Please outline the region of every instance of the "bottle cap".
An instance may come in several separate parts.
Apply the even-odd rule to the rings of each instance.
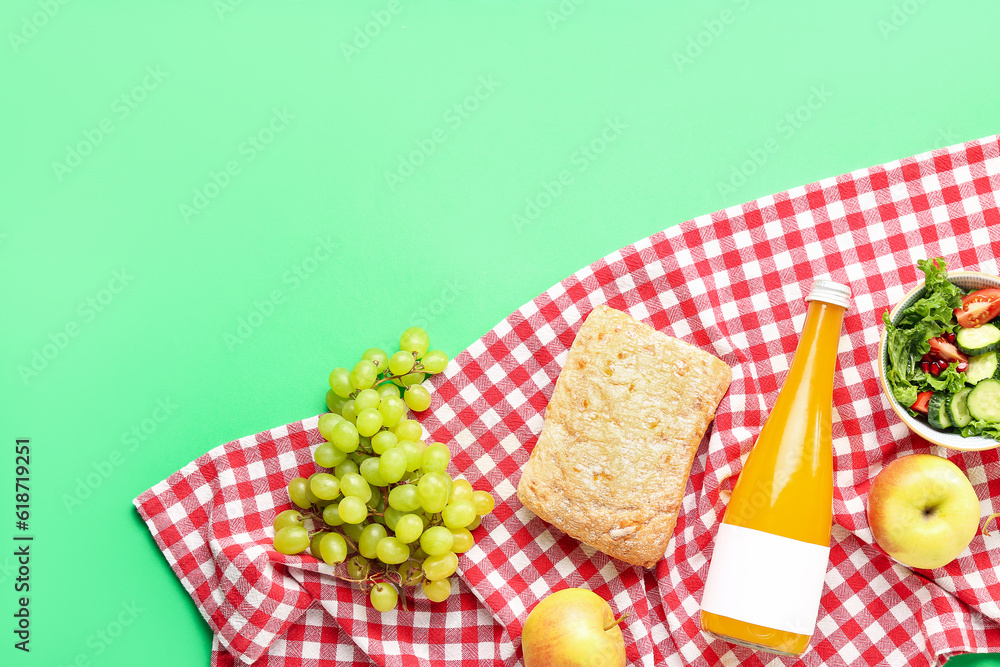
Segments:
[[[817,280],[812,284],[812,288],[805,301],[819,301],[848,308],[850,303],[851,293],[850,288],[846,285],[829,280]]]

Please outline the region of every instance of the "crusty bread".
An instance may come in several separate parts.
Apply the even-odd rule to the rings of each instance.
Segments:
[[[607,554],[631,564],[652,568],[663,556],[677,520],[692,462],[700,443],[731,380],[731,368],[713,355],[659,332],[624,313],[605,306],[597,306],[580,328],[546,409],[543,429],[518,482],[518,499],[535,514],[571,536]]]

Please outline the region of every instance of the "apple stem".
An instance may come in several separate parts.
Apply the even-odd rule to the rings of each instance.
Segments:
[[[615,626],[619,624],[626,618],[630,615],[627,611],[623,614],[617,619],[609,626],[604,629],[608,630]]]
[[[990,521],[998,517],[1000,517],[1000,513],[991,513],[985,520],[982,530],[982,536],[989,536],[988,527]]]

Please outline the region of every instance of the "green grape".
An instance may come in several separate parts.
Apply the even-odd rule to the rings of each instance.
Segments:
[[[434,513],[442,511],[446,505],[450,489],[444,475],[440,473],[426,473],[420,479],[417,485],[421,505],[426,512]]]
[[[474,530],[480,526],[482,521],[482,517],[478,515],[474,521],[467,526],[466,525],[466,529],[470,531]]]
[[[428,580],[435,581],[449,577],[457,570],[458,560],[456,554],[450,551],[443,554],[429,556],[423,562],[422,566],[424,573]]]
[[[415,362],[414,356],[409,352],[401,350],[392,355],[388,362],[388,367],[391,374],[399,376],[409,373],[414,366]]]
[[[320,444],[314,454],[314,459],[319,466],[330,469],[334,469],[342,463],[347,460],[347,453],[339,449],[331,443],[326,442]]]
[[[361,360],[355,366],[350,375],[350,383],[353,388],[361,390],[369,388],[373,386],[376,380],[378,369],[372,361],[368,360]]]
[[[467,480],[463,479],[453,480],[453,483],[451,496],[448,502],[452,502],[456,500],[472,500],[473,488]]]
[[[358,541],[358,549],[360,554],[366,558],[371,559],[376,557],[376,547],[379,541],[387,536],[387,532],[385,527],[378,523],[374,523],[366,526],[363,530]]]
[[[449,360],[447,354],[440,350],[433,350],[426,353],[421,360],[425,371],[431,374],[436,374],[442,372],[446,367]]]
[[[428,390],[421,385],[415,385],[408,388],[404,393],[403,397],[404,401],[409,408],[416,412],[422,412],[428,409],[431,403],[431,398]]]
[[[321,500],[332,500],[339,495],[340,487],[339,480],[333,475],[326,473],[317,473],[310,478],[310,488],[313,494]]]
[[[409,560],[398,567],[397,571],[402,579],[402,585],[407,586],[412,586],[421,582],[424,578],[422,570],[419,565]]]
[[[341,478],[345,475],[351,473],[359,473],[359,466],[355,461],[348,459],[337,465],[335,468],[334,474],[339,478]]]
[[[279,552],[288,555],[298,554],[310,547],[310,539],[307,531],[305,527],[301,525],[296,526],[292,525],[283,528],[276,533],[273,542],[274,549]]]
[[[301,513],[296,510],[290,509],[277,514],[273,522],[273,527],[276,532],[287,526],[301,525],[302,519]]]
[[[331,389],[338,396],[342,398],[347,398],[353,390],[350,381],[350,373],[346,368],[338,367],[331,372],[329,378],[329,382]]]
[[[352,399],[345,402],[341,410],[341,414],[344,419],[355,425],[357,412],[355,408],[355,401]]]
[[[382,512],[385,507],[383,496],[378,486],[370,486],[372,497],[365,503],[376,512]]]
[[[379,582],[374,585],[370,593],[370,600],[373,608],[380,612],[387,612],[396,607],[398,600],[398,594],[394,586],[386,582]]]
[[[404,513],[396,508],[389,507],[384,510],[383,517],[386,527],[394,532],[398,525],[398,519],[402,517]]]
[[[288,482],[288,494],[291,501],[300,508],[308,509],[311,505],[308,495],[308,483],[306,479],[302,477],[297,477]]]
[[[380,454],[397,445],[398,439],[392,431],[382,430],[371,437],[371,446],[375,454]]]
[[[355,411],[359,414],[366,409],[378,407],[381,400],[381,398],[375,389],[365,389],[358,394],[355,398]]]
[[[474,504],[476,513],[481,516],[491,513],[495,507],[495,501],[491,494],[485,491],[474,491],[472,501]]]
[[[411,555],[411,559],[418,562],[422,562],[424,560],[428,557],[426,553],[422,549],[418,547],[417,549],[413,551]]]
[[[420,384],[427,378],[423,372],[415,372],[403,376],[400,380],[402,386],[407,387]]]
[[[395,536],[404,544],[408,544],[413,542],[420,538],[424,528],[423,522],[419,516],[412,514],[405,514],[398,520],[394,529]]]
[[[336,448],[348,453],[352,452],[358,449],[360,442],[359,433],[354,424],[346,420],[342,420],[334,426],[331,441]]]
[[[344,561],[347,556],[347,545],[343,536],[337,533],[330,532],[323,534],[320,543],[320,556],[323,561],[331,565],[335,565]]]
[[[339,526],[344,523],[339,514],[339,505],[331,504],[324,508],[322,516],[325,523],[331,526]]]
[[[450,530],[443,526],[433,526],[424,531],[420,538],[420,548],[430,556],[440,555],[450,551],[453,545],[454,539]]]
[[[350,496],[358,498],[365,504],[371,497],[371,488],[367,481],[358,473],[349,473],[344,475],[340,479],[340,489],[344,496]]]
[[[366,408],[357,415],[356,428],[359,434],[366,437],[374,436],[381,428],[383,424],[383,417],[379,410],[372,408]]]
[[[324,533],[317,533],[311,537],[310,542],[309,551],[312,556],[318,559],[322,559],[320,548],[320,543]]]
[[[474,538],[471,533],[471,532],[463,528],[461,529],[451,529],[450,531],[453,536],[453,545],[451,550],[456,553],[464,553],[474,546]]]
[[[384,479],[389,483],[393,483],[398,482],[406,471],[406,456],[404,452],[398,448],[394,447],[383,453],[380,458],[379,465],[379,471]]]
[[[395,537],[385,537],[378,542],[376,548],[378,560],[384,563],[394,565],[404,562],[409,558],[410,552],[410,548]]]
[[[370,563],[367,559],[359,555],[355,555],[348,561],[347,568],[348,576],[352,579],[359,581],[366,579],[370,571]]]
[[[340,516],[346,524],[360,524],[368,516],[368,509],[363,500],[354,496],[347,496],[341,500],[338,506],[338,511]]]
[[[420,498],[417,486],[412,484],[407,484],[395,487],[390,491],[388,500],[390,508],[398,510],[402,512],[412,512],[420,507]]]
[[[387,482],[383,479],[379,471],[379,457],[368,457],[362,463],[359,469],[360,474],[370,485],[378,487],[386,486]]]
[[[398,425],[400,421],[406,413],[406,404],[398,395],[385,397],[381,401],[378,408],[383,418],[383,425],[387,428],[392,428]]]
[[[325,413],[320,416],[318,422],[318,429],[322,437],[326,440],[332,440],[333,428],[337,422],[342,421],[343,417],[339,414],[333,413]]]
[[[326,468],[333,468],[347,458],[345,453],[338,449],[331,442],[323,442],[317,448],[314,453],[314,460],[320,466]]]
[[[391,382],[384,382],[376,388],[381,400],[383,400],[388,397],[400,398],[400,392],[398,387]]]
[[[412,441],[405,440],[398,443],[397,448],[404,453],[406,460],[406,464],[405,468],[407,472],[414,472],[421,467],[423,459],[424,449],[419,445]]]
[[[308,478],[307,477],[306,496],[311,506],[316,504],[321,500],[313,492],[311,488],[311,484],[312,480],[316,473],[315,473]]]
[[[422,429],[418,421],[407,419],[402,419],[392,430],[399,440],[405,440],[418,441],[422,440]]]
[[[434,602],[443,602],[450,596],[452,587],[450,578],[444,578],[433,581],[424,580],[422,587],[423,592],[428,599]]]
[[[356,524],[345,523],[342,527],[344,534],[352,540],[356,545],[364,528],[364,525],[360,523]]]
[[[388,354],[379,348],[370,348],[361,355],[363,360],[371,361],[378,369],[380,371],[384,370],[387,366],[388,362]]]
[[[338,396],[332,389],[327,391],[326,396],[326,403],[329,411],[333,413],[340,413],[346,400],[345,398]]]
[[[416,358],[420,358],[428,351],[429,343],[429,337],[425,330],[420,327],[413,326],[406,329],[401,335],[399,344],[400,350],[415,354]]]
[[[470,524],[477,515],[476,508],[472,501],[466,500],[456,500],[446,506],[442,511],[442,517],[444,525],[450,529],[460,529]]]
[[[439,442],[433,443],[424,450],[422,460],[422,467],[425,472],[444,473],[450,460],[450,451],[446,445]]]

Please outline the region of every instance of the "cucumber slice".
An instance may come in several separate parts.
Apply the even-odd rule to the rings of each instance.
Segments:
[[[957,333],[957,346],[965,353],[971,355],[979,355],[1000,349],[1000,328],[992,324],[985,324],[979,327],[969,328],[961,328]]]
[[[928,406],[928,420],[931,426],[938,430],[945,430],[951,426],[951,422],[947,411],[948,397],[947,392],[935,392],[930,399]]]
[[[967,400],[967,405],[970,415],[975,419],[995,423],[1000,423],[1000,381],[993,379],[986,379],[980,381],[969,394]]]
[[[1000,370],[1000,360],[998,360],[998,353],[994,351],[970,357],[968,367],[966,371],[966,381],[971,384],[976,384],[984,379],[995,378]]]
[[[972,421],[972,417],[968,409],[968,396],[972,389],[970,386],[950,396],[947,402],[947,407],[948,415],[953,425],[959,428],[965,427]]]

